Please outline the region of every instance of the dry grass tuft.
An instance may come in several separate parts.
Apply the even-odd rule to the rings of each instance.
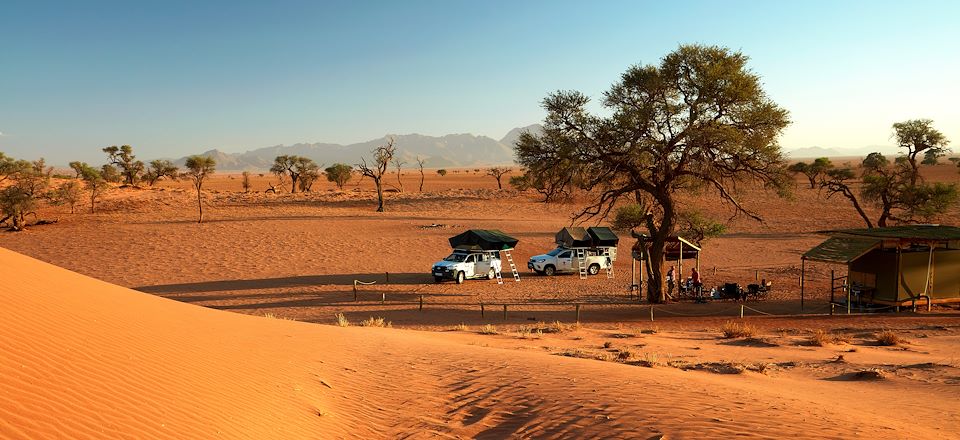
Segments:
[[[808,342],[809,345],[818,346],[835,345],[849,343],[849,338],[847,335],[835,333],[829,333],[821,329],[817,329],[813,334]]]
[[[896,333],[889,330],[885,330],[880,332],[875,335],[875,339],[878,344],[882,346],[895,346],[906,343],[906,340],[901,337]]]
[[[336,324],[340,327],[346,327],[350,326],[350,323],[345,316],[341,313],[338,313],[335,315],[336,319]]]
[[[756,327],[745,323],[734,321],[728,321],[720,328],[725,339],[748,337],[754,337],[758,331]]]
[[[283,320],[296,321],[296,319],[288,317],[282,317],[277,315],[273,313],[266,313],[262,315],[262,316],[266,318]]]
[[[461,323],[453,327],[454,332],[455,331],[465,331],[463,332],[469,331],[469,326],[468,326],[463,323]]]
[[[392,323],[388,321],[381,317],[371,317],[367,319],[362,321],[361,321],[360,325],[364,327],[375,327],[388,328],[392,327]]]
[[[500,333],[496,330],[496,326],[490,324],[486,324],[479,329],[478,333],[484,335],[496,335]]]
[[[517,337],[521,339],[541,339],[543,332],[541,328],[535,327],[532,328],[525,325],[516,330]]]
[[[603,344],[603,348],[606,349],[608,349],[612,347],[613,345],[614,344],[610,341],[605,341]]]

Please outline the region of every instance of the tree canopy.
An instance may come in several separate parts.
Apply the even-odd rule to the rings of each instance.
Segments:
[[[735,186],[750,180],[786,192],[788,179],[777,137],[789,123],[788,112],[772,101],[762,89],[759,76],[747,69],[747,56],[721,47],[685,44],[663,58],[658,65],[631,66],[604,95],[603,103],[610,115],[595,115],[586,110],[590,98],[577,91],[558,91],[547,96],[542,103],[547,113],[542,134],[522,133],[516,145],[517,159],[533,177],[558,173],[576,180],[578,187],[596,193],[593,203],[574,216],[574,221],[594,217],[606,217],[622,198],[636,203],[644,213],[643,226],[649,234],[650,252],[648,299],[663,301],[663,259],[666,240],[678,226],[676,193],[705,186],[711,188],[736,212],[760,220],[760,215],[736,199]]]

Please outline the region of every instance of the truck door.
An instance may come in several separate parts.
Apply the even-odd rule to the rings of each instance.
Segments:
[[[477,262],[475,268],[475,273],[478,275],[484,275],[488,273],[491,266],[491,258],[489,254],[476,254]]]
[[[470,278],[475,276],[476,254],[472,254],[467,256],[464,266],[465,266],[464,272],[466,278]]]
[[[573,254],[571,250],[567,250],[560,253],[557,258],[557,270],[561,272],[571,271],[573,268]]]

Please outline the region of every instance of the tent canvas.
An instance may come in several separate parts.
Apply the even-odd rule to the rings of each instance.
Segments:
[[[582,227],[565,227],[556,233],[555,238],[556,244],[568,248],[587,248],[592,247],[592,240],[586,229]]]
[[[608,227],[589,227],[587,232],[592,240],[594,247],[615,247],[618,245],[619,239],[617,235]]]
[[[456,249],[479,251],[498,251],[514,249],[519,240],[497,230],[493,230],[471,229],[448,239],[451,246]]]

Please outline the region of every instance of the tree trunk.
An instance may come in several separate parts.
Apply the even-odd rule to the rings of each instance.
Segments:
[[[292,180],[291,188],[291,192],[292,194],[297,192],[297,186],[298,176],[291,174],[291,182]]]
[[[199,214],[198,223],[202,223],[203,213],[202,206],[201,193],[201,189],[199,185],[197,188]]]
[[[503,177],[497,177],[498,190],[502,190],[502,186],[501,179]]]
[[[378,200],[378,207],[376,212],[384,212],[384,204],[383,197],[382,184],[380,179],[373,179],[376,187]]]
[[[420,170],[421,177],[419,185],[419,192],[422,192],[423,190],[424,178],[424,173],[422,167]]]

